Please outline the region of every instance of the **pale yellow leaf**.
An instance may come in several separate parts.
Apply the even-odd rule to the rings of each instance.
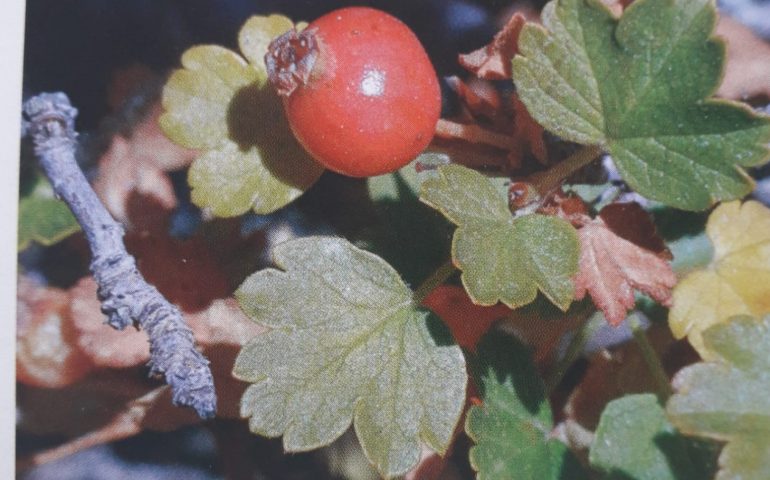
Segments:
[[[238,39],[242,55],[215,45],[195,46],[182,55],[182,68],[172,73],[164,88],[162,103],[165,111],[158,121],[164,132],[175,143],[201,151],[200,155],[193,163],[189,171],[188,183],[192,187],[192,202],[219,217],[238,216],[251,210],[259,214],[268,214],[281,208],[304,193],[321,175],[324,169],[309,156],[291,133],[280,99],[268,84],[264,58],[269,43],[276,36],[292,28],[293,24],[288,18],[278,15],[266,17],[251,17],[240,31]]]
[[[673,294],[673,305],[669,318],[670,327],[677,339],[686,336],[695,349],[705,358],[712,358],[701,337],[701,333],[710,326],[724,322],[733,315],[748,314],[760,317],[770,312],[770,210],[755,201],[740,202],[736,201],[721,205],[713,211],[708,221],[706,231],[714,246],[714,258],[707,268],[688,275],[675,288]]]

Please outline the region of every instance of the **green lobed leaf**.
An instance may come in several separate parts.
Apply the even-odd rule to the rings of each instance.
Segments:
[[[700,362],[685,368],[676,374],[673,384],[677,393],[671,397],[666,408],[669,419],[683,433],[727,442],[719,459],[720,470],[716,478],[720,480],[727,479],[757,480],[770,478],[770,355],[770,315],[761,320],[746,316],[738,316],[725,323],[716,325],[703,332],[704,345],[717,357],[712,361]]]
[[[515,339],[498,333],[485,335],[477,347],[478,354],[473,363],[473,378],[481,393],[483,405],[471,407],[466,418],[465,430],[475,444],[469,454],[471,465],[478,473],[478,480],[523,480],[578,479],[585,478],[583,470],[563,443],[548,437],[553,427],[552,415],[543,384],[534,366],[529,350]]]
[[[457,165],[448,165],[438,168],[439,176],[428,180],[422,184],[421,200],[440,211],[458,227],[453,237],[452,252],[453,261],[462,271],[462,282],[473,301],[481,305],[491,305],[500,301],[513,308],[528,304],[536,298],[538,289],[562,310],[566,310],[574,297],[574,286],[571,279],[578,269],[579,242],[575,230],[568,222],[555,217],[535,214],[514,218],[508,208],[505,198],[492,182],[476,171]]]
[[[709,458],[698,450],[691,440],[681,436],[665,417],[665,411],[654,394],[640,394],[622,397],[607,404],[602,414],[590,452],[589,459],[591,466],[603,472],[610,478],[645,480],[700,480],[713,477],[714,466]]]
[[[520,54],[513,60],[513,74],[518,93],[534,118],[547,128],[563,138],[584,144],[598,144],[611,154],[625,181],[644,196],[681,209],[702,210],[718,201],[740,198],[752,190],[751,180],[739,166],[755,166],[765,162],[768,155],[766,144],[770,139],[770,121],[737,103],[706,98],[714,93],[719,83],[724,62],[724,44],[712,37],[716,16],[714,0],[636,0],[617,20],[599,0],[553,0],[542,11],[543,27],[531,23],[524,27],[519,38]]]
[[[391,267],[378,257],[355,247],[343,239],[327,237],[309,237],[280,244],[275,250],[275,263],[283,270],[267,269],[250,276],[235,293],[243,309],[255,321],[274,329],[248,342],[237,357],[233,373],[237,378],[251,383],[241,401],[241,415],[248,418],[251,431],[270,437],[282,436],[286,451],[303,451],[329,444],[346,430],[352,421],[365,453],[381,474],[387,477],[402,475],[416,465],[420,454],[420,439],[438,453],[445,453],[464,404],[466,377],[463,354],[439,319],[427,311],[412,306],[412,293]]]
[[[192,200],[196,205],[211,210],[214,215],[224,217],[237,216],[250,210],[264,214],[277,210],[298,197],[317,180],[323,170],[304,150],[295,139],[286,120],[280,100],[268,85],[264,62],[260,54],[267,46],[266,39],[291,28],[291,22],[285,17],[274,15],[268,17],[251,17],[239,34],[240,47],[251,63],[236,53],[222,47],[210,45],[193,47],[184,53],[181,60],[182,68],[173,73],[164,87],[163,98],[164,113],[158,121],[168,137],[186,147],[201,150],[201,155],[191,166],[188,179],[192,192]]]
[[[74,233],[80,231],[80,226],[65,203],[55,198],[50,183],[43,177],[38,174],[34,187],[28,189],[19,201],[17,249],[22,250],[28,247],[33,240],[45,246],[53,245]]]

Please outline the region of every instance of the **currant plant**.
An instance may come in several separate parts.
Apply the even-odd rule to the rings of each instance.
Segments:
[[[471,168],[474,163],[437,141],[409,166],[393,171],[427,144],[424,124],[435,125],[437,91],[418,44],[402,57],[387,55],[387,66],[373,72],[359,66],[363,50],[390,52],[395,41],[370,25],[381,17],[367,8],[363,17],[333,11],[317,23],[295,25],[284,16],[253,17],[239,35],[240,54],[214,45],[188,50],[164,89],[162,127],[172,140],[202,152],[188,172],[193,202],[218,217],[274,212],[300,196],[321,176],[324,166],[352,176],[385,175],[368,179],[366,204],[385,222],[376,234],[300,238],[275,247],[272,267],[251,274],[235,293],[243,312],[269,331],[247,342],[236,359],[232,375],[248,384],[239,408],[254,433],[281,438],[288,453],[328,446],[352,426],[367,457],[384,478],[404,476],[418,464],[423,446],[445,456],[461,426],[471,439],[470,462],[480,479],[585,479],[588,468],[614,478],[709,478],[719,468],[718,478],[770,478],[770,432],[765,401],[770,383],[762,357],[770,308],[770,212],[758,202],[739,203],[754,187],[746,169],[767,162],[770,120],[742,104],[713,97],[724,69],[725,45],[713,35],[718,13],[712,0],[636,0],[619,13],[598,0],[553,0],[544,7],[541,26],[516,17],[485,51],[463,59],[480,78],[510,78],[515,86],[517,137],[439,122],[436,130],[466,141],[506,148],[518,137],[543,164],[535,169],[512,162],[496,172]],[[626,396],[607,404],[582,462],[556,434],[549,395],[588,337],[591,303],[612,326],[632,327],[644,360],[661,386],[654,393]],[[577,318],[573,344],[559,357],[554,340],[543,356],[498,330],[490,330],[477,346],[461,335],[455,319],[443,325],[433,292],[459,271],[463,309],[494,307],[492,317],[547,330],[547,319]],[[647,304],[649,312],[670,310],[670,329],[676,337],[686,337],[705,361],[682,369],[671,387],[645,332],[626,316]],[[681,267],[682,246],[652,221],[689,211],[707,211],[722,202],[708,217],[697,267]],[[575,181],[573,174],[602,157],[609,154],[622,181],[646,201],[646,207],[614,202]],[[384,105],[344,88],[392,88],[416,95]],[[377,122],[394,123],[421,114],[420,131],[379,138]],[[457,82],[471,113],[483,116],[486,104]],[[557,137],[566,154],[559,155],[543,142],[543,129]],[[373,136],[370,143],[344,129],[365,124]],[[714,440],[727,443],[716,466]],[[416,79],[395,74],[412,68],[420,70]],[[386,30],[407,31],[388,17]],[[492,322],[469,313],[463,322]],[[320,101],[298,106],[304,97]],[[533,363],[551,354],[551,363]]]

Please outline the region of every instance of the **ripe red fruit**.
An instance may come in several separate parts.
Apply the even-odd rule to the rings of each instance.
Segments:
[[[435,72],[427,55],[413,32],[399,20],[381,11],[363,7],[351,7],[334,11],[317,19],[300,32],[292,30],[275,39],[270,45],[265,58],[269,79],[283,99],[288,120],[297,139],[314,158],[329,169],[349,176],[364,177],[388,173],[406,165],[424,149],[432,138],[440,111],[440,91]]]

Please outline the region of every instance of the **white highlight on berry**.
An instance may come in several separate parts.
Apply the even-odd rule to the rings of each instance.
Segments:
[[[366,96],[374,97],[383,95],[385,88],[385,74],[383,71],[375,69],[366,69],[363,74],[363,77],[360,84],[360,91]]]

